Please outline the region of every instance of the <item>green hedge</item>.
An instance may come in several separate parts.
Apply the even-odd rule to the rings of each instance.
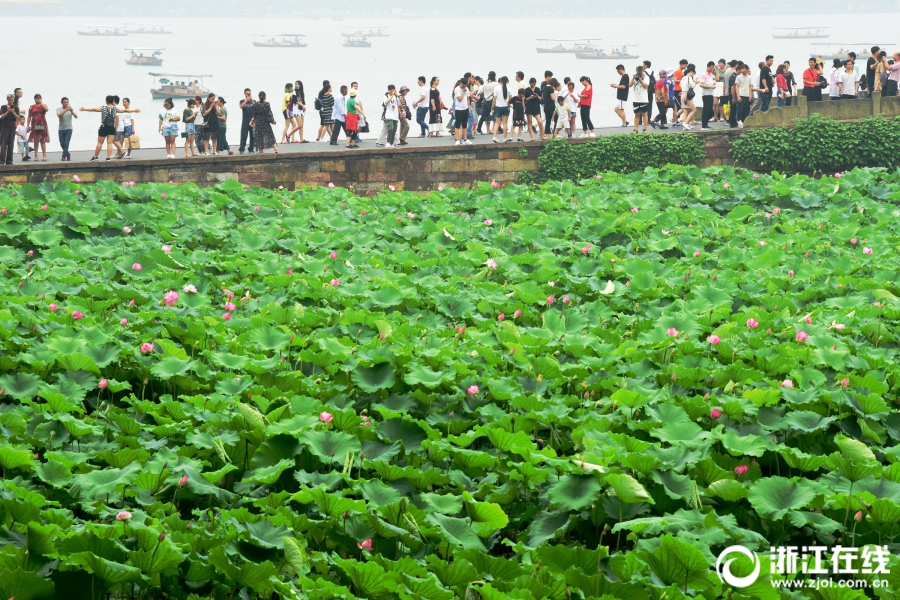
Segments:
[[[704,157],[703,142],[695,135],[649,133],[634,135],[611,135],[586,143],[573,144],[559,138],[549,140],[542,150],[538,160],[539,172],[524,174],[527,181],[559,180],[576,180],[606,171],[625,172],[640,171],[647,167],[662,167],[668,164],[690,165],[695,164]]]
[[[857,167],[876,167],[895,168],[900,166],[900,119],[887,119],[883,117],[871,117],[859,122],[841,122],[815,114],[793,126],[746,130],[732,145],[732,154],[736,160],[748,166],[761,170],[787,172],[810,171],[826,172],[847,170]]]

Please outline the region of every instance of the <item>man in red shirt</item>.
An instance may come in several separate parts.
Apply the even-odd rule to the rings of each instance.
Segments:
[[[673,74],[674,88],[673,87],[674,97],[673,116],[672,125],[678,127],[682,125],[678,121],[679,116],[682,112],[681,99],[682,94],[681,81],[683,77],[685,67],[689,64],[686,59],[681,59],[679,62],[679,68],[675,70]]]
[[[803,92],[809,102],[816,101],[822,101],[821,85],[818,80],[820,73],[816,67],[817,63],[817,59],[813,57],[809,59],[809,68],[803,72]]]

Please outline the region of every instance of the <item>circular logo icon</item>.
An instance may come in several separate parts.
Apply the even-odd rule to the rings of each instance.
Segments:
[[[727,584],[737,588],[744,588],[753,584],[757,579],[760,573],[760,562],[755,552],[739,545],[733,545],[723,550],[718,557],[716,564],[716,570],[721,579]],[[754,565],[754,570],[748,575],[743,577],[739,577],[732,574],[730,568],[733,561],[737,560],[738,556],[728,557],[735,554],[743,555],[753,561]]]

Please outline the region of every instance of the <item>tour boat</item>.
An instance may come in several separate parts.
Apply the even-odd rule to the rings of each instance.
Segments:
[[[344,47],[359,48],[366,48],[371,47],[372,44],[364,37],[356,37],[349,34],[342,34],[347,38],[343,44]]]
[[[306,36],[303,34],[282,34],[270,35],[260,34],[260,37],[266,37],[270,38],[257,41],[253,41],[253,45],[257,47],[278,48],[303,48],[308,46],[308,43],[303,43],[302,38]],[[280,40],[275,38],[281,38]]]
[[[776,30],[783,31],[787,31],[789,33],[773,34],[773,39],[822,39],[830,37],[824,30],[828,27],[806,27],[804,28],[775,28]],[[800,29],[805,29],[806,33],[801,33]]]
[[[349,35],[357,37],[389,37],[390,33],[386,31],[389,27],[358,26],[354,27],[350,27],[344,28],[348,30],[348,31],[342,35]]]
[[[128,33],[124,31],[122,27],[103,25],[86,25],[87,30],[79,30],[77,33],[82,36],[105,37],[124,37],[128,35]]]
[[[203,84],[203,79],[212,75],[160,73],[152,72],[148,74],[154,77],[154,88],[151,89],[152,99],[163,100],[167,98],[178,99],[189,99],[199,95],[204,98],[211,92]],[[156,87],[156,80],[159,79],[159,87]],[[168,78],[184,78],[180,80]]]
[[[138,66],[157,66],[162,65],[162,60],[160,57],[164,48],[127,48],[125,49],[131,51],[131,56],[125,61],[127,65]],[[152,53],[149,55],[144,55],[144,51]]]
[[[623,46],[620,52],[619,48],[615,48],[610,52],[605,52],[601,49],[593,49],[589,51],[580,52],[576,52],[575,56],[579,59],[610,60],[633,60],[640,57],[637,55],[629,54],[627,51],[627,46]]]
[[[591,52],[596,49],[589,44],[593,41],[599,41],[599,39],[587,39],[583,38],[577,39],[550,39],[540,38],[536,40],[548,44],[555,44],[553,45],[544,45],[536,48],[537,53],[562,54],[571,54],[581,52]],[[568,48],[562,44],[565,42],[575,42],[574,46]]]
[[[149,26],[137,24],[125,24],[124,32],[131,34],[157,35],[164,34],[170,34],[173,32],[165,30],[167,26],[162,25],[160,26]]]

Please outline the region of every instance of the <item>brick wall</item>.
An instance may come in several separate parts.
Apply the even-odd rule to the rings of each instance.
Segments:
[[[0,168],[0,184],[73,180],[76,175],[85,183],[101,180],[142,183],[158,181],[193,182],[201,186],[212,185],[227,179],[236,179],[250,186],[295,188],[333,183],[337,186],[350,187],[363,195],[393,186],[407,190],[430,189],[441,187],[468,187],[476,181],[514,182],[523,170],[536,170],[542,142],[525,142],[499,145],[465,147],[369,149],[278,154],[207,157],[184,160],[134,160],[105,163],[32,163]],[[715,131],[702,134],[707,157],[699,166],[731,164],[729,147],[737,131]],[[589,143],[590,140],[574,140],[570,143]],[[692,135],[684,132],[670,135]]]

